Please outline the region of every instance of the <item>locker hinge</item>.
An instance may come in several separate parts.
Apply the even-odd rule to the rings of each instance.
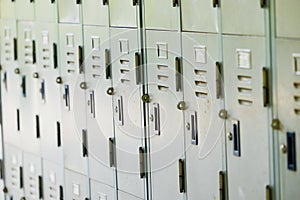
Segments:
[[[14,38],[13,40],[14,54],[14,60],[17,60],[18,58],[17,49],[18,51],[17,44],[17,38]]]
[[[224,172],[220,171],[219,174],[219,194],[220,200],[225,200],[225,177]]]
[[[273,119],[272,121],[272,125],[271,125],[274,130],[280,130],[280,120],[278,119]]]
[[[270,186],[268,184],[265,189],[266,189],[266,200],[272,200],[272,190]]]
[[[139,0],[133,0],[133,6],[138,6],[139,4]]]
[[[115,167],[115,142],[114,138],[109,138],[109,160],[110,164],[109,162],[110,167]]]
[[[175,7],[179,6],[179,1],[177,0],[173,0],[172,3],[173,7]]]
[[[20,180],[18,181],[20,181],[20,185],[19,185],[22,190],[24,186],[23,177],[23,167],[20,166],[19,169],[19,176]]]
[[[269,92],[269,71],[265,66],[263,69],[263,78],[262,76],[263,82],[263,106],[265,107],[269,106],[269,101],[270,97]]]
[[[260,7],[262,8],[266,8],[267,6],[267,0],[260,0]]]
[[[183,159],[179,159],[178,163],[179,177],[179,191],[180,193],[184,193],[185,191],[185,172],[184,161]]]
[[[219,7],[219,0],[213,0],[213,6],[214,8]]]
[[[176,56],[175,60],[176,76],[175,74],[176,80],[176,90],[177,92],[182,91],[182,73],[181,58],[177,57]]]
[[[82,149],[83,157],[88,157],[88,147],[87,134],[87,130],[82,130]]]
[[[80,74],[84,73],[83,58],[84,60],[83,53],[83,47],[82,46],[78,46],[78,56],[79,68],[79,72]]]
[[[112,78],[111,67],[111,62],[110,51],[109,49],[105,49],[105,63],[106,75],[106,79],[110,79]]]
[[[109,1],[107,0],[103,0],[102,3],[104,5],[108,5],[109,3]]]
[[[39,191],[39,199],[43,199],[43,181],[42,176],[40,176],[38,177]]]
[[[142,178],[142,179],[146,177],[145,166],[145,152],[143,147],[139,147],[139,163],[140,167],[139,165],[140,171],[140,178]]]
[[[222,66],[220,62],[216,62],[216,98],[219,99],[222,97],[222,79],[223,81],[222,72]]]

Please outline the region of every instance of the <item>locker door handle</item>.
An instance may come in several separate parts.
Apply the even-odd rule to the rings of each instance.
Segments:
[[[112,78],[111,71],[111,64],[110,51],[109,49],[105,49],[105,59],[106,75],[106,79],[110,79]]]
[[[176,78],[176,91],[179,92],[177,91],[182,91],[182,74],[181,63],[181,59],[178,57],[176,57],[175,60],[175,65],[176,71],[175,69],[176,75],[175,74]]]
[[[92,91],[89,91],[89,99],[88,104],[90,108],[90,114],[91,118],[95,118],[95,99],[94,90],[90,90]]]
[[[219,99],[222,97],[222,66],[220,62],[216,62],[216,98]]]
[[[262,8],[266,8],[267,4],[267,0],[260,0],[260,7]]]
[[[139,165],[140,169],[140,178],[145,178],[146,175],[145,170],[145,153],[143,147],[139,147],[139,161],[140,167]]]
[[[241,156],[241,152],[240,135],[240,122],[236,120],[234,120],[233,123],[233,155],[236,156],[240,157]]]
[[[34,40],[32,42],[32,56],[33,64],[37,63],[36,62],[36,44]]]
[[[17,43],[17,38],[14,38],[13,41],[14,55],[14,60],[17,60],[18,58],[18,53],[17,55],[18,50],[17,52],[18,48]]]
[[[219,0],[213,0],[213,6],[214,8],[219,7]]]
[[[119,96],[117,100],[117,105],[116,110],[118,115],[118,119],[119,125],[123,126],[124,125],[124,121],[123,106],[123,97],[121,96]]]
[[[156,135],[160,135],[160,108],[158,103],[154,103],[153,105],[154,113],[154,127],[155,133]]]
[[[140,59],[140,55],[139,53],[135,53],[135,69],[136,79],[136,83],[137,85],[141,83],[141,70],[140,66],[141,64]]]
[[[81,75],[84,71],[83,62],[83,47],[82,46],[78,46],[78,56],[79,68],[79,72]]]
[[[185,191],[185,174],[184,169],[185,171],[184,166],[184,161],[183,159],[179,159],[178,163],[179,175],[179,191],[180,193],[184,193]]]
[[[177,7],[179,4],[178,0],[172,0],[172,3],[173,7]]]
[[[269,71],[268,69],[264,67],[262,72],[263,74],[263,78],[262,76],[263,82],[263,89],[262,87],[263,93],[263,106],[265,107],[269,106],[269,101],[270,97],[269,92]]]
[[[58,65],[57,50],[57,46],[54,42],[53,44],[53,65],[54,69],[56,69]]]
[[[109,138],[109,163],[110,167],[114,167],[115,165],[115,158],[114,154],[115,156],[114,149],[114,138]]]
[[[70,110],[70,94],[69,85],[65,85],[64,88],[64,93],[63,97],[65,102],[65,107],[68,109],[66,110]]]
[[[82,149],[83,157],[88,157],[88,147],[87,134],[87,130],[82,130]]]
[[[190,127],[191,131],[191,144],[196,145],[198,145],[198,134],[197,119],[197,112],[193,112],[191,115],[191,129]]]
[[[139,0],[133,0],[133,6],[138,6],[139,2]]]
[[[220,200],[225,200],[225,177],[224,172],[220,171],[219,174],[219,192]]]
[[[108,5],[108,3],[109,5],[108,0],[103,0],[102,3],[104,5]]]
[[[287,135],[287,166],[289,170],[296,171],[297,167],[296,166],[297,161],[296,154],[296,137],[295,132],[287,132],[286,137]]]

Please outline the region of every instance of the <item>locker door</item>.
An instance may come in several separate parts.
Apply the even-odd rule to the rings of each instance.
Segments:
[[[6,185],[8,192],[6,195],[6,198],[11,199],[20,199],[25,196],[24,195],[24,185],[23,178],[24,180],[23,171],[23,164],[22,151],[14,146],[7,144],[6,143],[4,147],[5,159],[5,173]]]
[[[145,1],[145,25],[147,29],[155,29],[174,30],[178,30],[179,20],[180,20],[179,15],[179,2],[178,2],[171,0],[163,0],[165,1],[157,0],[153,0],[149,1]]]
[[[184,99],[189,107],[184,111],[185,115],[185,139],[186,159],[187,195],[189,199],[221,199],[219,189],[219,174],[223,169],[222,165],[223,161],[222,155],[224,140],[224,122],[218,115],[220,110],[224,108],[222,93],[222,81],[220,72],[217,64],[218,60],[218,35],[214,34],[183,33],[183,56],[184,92]]]
[[[278,114],[280,122],[279,141],[280,147],[281,149],[279,158],[280,160],[280,177],[281,199],[297,199],[300,193],[296,186],[300,184],[300,180],[299,165],[300,167],[299,150],[300,139],[299,132],[300,129],[299,124],[300,108],[299,104],[300,98],[300,68],[299,70],[300,62],[300,40],[292,40],[276,39],[276,57],[278,94]]]
[[[185,31],[189,31],[210,32],[214,32],[212,33],[218,32],[218,23],[217,8],[213,7],[213,1],[209,1],[196,0],[192,1],[188,0],[181,0],[182,12],[182,29]]]
[[[35,1],[33,0],[17,0],[15,1],[16,7],[16,19],[21,20],[35,20]]]
[[[112,67],[112,71],[114,94],[113,98],[116,147],[116,158],[118,173],[117,171],[119,193],[126,192],[137,197],[144,198],[144,181],[140,178],[139,157],[139,148],[142,147],[142,124],[141,95],[141,87],[138,83],[139,81],[139,77],[137,72],[138,62],[136,58],[139,54],[138,31],[134,29],[130,30],[125,28],[125,30],[116,28],[111,30]]]
[[[263,68],[266,66],[265,43],[265,39],[257,37],[249,37],[227,36],[224,39],[224,75],[225,95],[226,108],[229,116],[226,123],[226,131],[228,135],[227,142],[227,157],[229,196],[230,199],[265,199],[265,189],[269,182],[270,170],[269,161],[269,120],[267,73],[268,68]],[[255,115],[255,118],[250,117]]]
[[[262,8],[261,2],[265,2],[259,0],[245,1],[227,0],[225,1],[221,1],[222,15],[222,32],[225,33],[232,34],[255,35],[264,35],[265,31],[264,8]]]
[[[87,112],[86,114],[88,131],[89,135],[88,140],[88,149],[90,153],[89,160],[90,177],[93,179],[114,187],[114,171],[113,162],[114,156],[110,154],[113,153],[110,148],[112,144],[109,143],[114,140],[113,115],[112,98],[113,97],[106,92],[112,87],[111,79],[109,53],[110,55],[109,42],[109,29],[105,27],[88,26],[84,26],[84,34],[85,38],[84,42],[85,48],[85,66],[86,74],[85,72],[88,88],[86,91],[86,100]]]
[[[179,160],[184,158],[183,112],[177,108],[178,104],[183,100],[183,92],[181,72],[180,53],[180,35],[174,32],[156,31],[147,31],[147,58],[148,88],[151,101],[149,104],[150,124],[150,146],[152,192],[153,199],[183,199],[184,194],[180,193],[178,173],[178,166]],[[167,184],[168,190],[165,189]]]
[[[41,158],[32,154],[26,153],[24,151],[23,155],[24,165],[24,185],[25,195],[26,199],[33,200],[39,199],[43,199],[43,180],[41,162]]]
[[[69,170],[65,170],[65,181],[66,199],[78,200],[82,200],[89,199],[89,189],[88,178],[85,176],[79,173],[74,172]]]
[[[80,18],[81,12],[81,5],[82,1],[80,0],[59,0],[58,2],[58,6],[59,22],[68,23],[79,23],[81,22]]]
[[[104,200],[114,200],[115,198],[115,193],[114,188],[106,185],[102,183],[92,180],[90,180],[91,188],[90,187],[91,193],[91,199]]]
[[[16,19],[15,10],[15,2],[10,0],[2,0],[1,3],[1,18],[4,19]]]
[[[108,19],[108,0],[86,0],[82,2],[83,12],[83,24],[88,25],[101,25],[105,26],[108,25],[109,20]]]
[[[57,1],[53,0],[37,0],[39,1],[35,1],[35,9],[36,21],[52,22],[56,22],[58,21],[57,4],[58,6]]]
[[[5,184],[4,183],[5,176],[4,165],[5,165],[4,160],[4,153],[3,149],[4,149],[3,137],[2,126],[2,122],[0,126],[1,129],[0,134],[1,132],[0,145],[0,164],[1,168],[0,175],[0,187],[3,188],[4,188]],[[3,189],[1,192],[0,190],[0,199],[4,199],[5,198]]]
[[[120,27],[137,27],[138,19],[138,3],[134,3],[139,1],[133,0],[115,0],[109,2],[110,4],[110,16],[111,26]]]
[[[86,147],[87,147],[87,143],[88,134],[86,130],[85,107],[85,94],[86,84],[84,79],[83,58],[83,46],[81,25],[67,25],[60,24],[60,52],[61,76],[61,80],[57,80],[61,85],[61,97],[62,119],[61,127],[62,131],[63,145],[65,168],[84,174],[86,174],[87,160],[88,153]]]
[[[59,60],[58,55],[58,43],[57,32],[58,26],[53,23],[36,23],[37,52],[38,72],[39,76],[37,82],[37,87],[38,93],[36,97],[39,112],[40,124],[41,153],[42,157],[53,162],[62,164],[62,160],[61,158],[63,154],[62,149],[61,112],[61,108],[60,101],[61,103],[60,85],[56,83],[56,79],[60,76],[58,65]]]
[[[61,165],[58,165],[52,162],[50,162],[44,159],[43,162],[43,194],[44,199],[57,200],[59,200],[64,199],[64,195],[63,170]]]
[[[300,2],[296,0],[291,0],[287,1],[281,0],[276,0],[275,3],[276,11],[275,9],[276,17],[276,30],[277,36],[282,37],[286,37],[299,38],[300,36],[300,28],[298,24],[298,19],[300,18],[300,14],[298,10],[300,6]]]

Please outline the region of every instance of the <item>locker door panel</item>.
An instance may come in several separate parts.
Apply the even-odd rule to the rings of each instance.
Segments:
[[[102,3],[106,1],[94,0],[86,0],[82,2],[83,12],[83,24],[88,25],[102,25],[104,26],[108,24],[108,5]]]
[[[57,5],[57,1],[53,0],[38,0],[40,1],[35,1],[35,9],[36,21],[53,22],[57,22],[58,20]]]
[[[65,171],[65,181],[66,199],[79,200],[89,199],[89,188],[88,179],[87,177],[83,175],[72,171],[66,170]]]
[[[276,24],[276,30],[277,36],[282,37],[286,37],[299,38],[300,36],[300,29],[298,24],[298,20],[300,17],[298,10],[300,6],[300,2],[296,0],[285,1],[283,0],[276,0],[275,2]]]
[[[185,111],[185,121],[186,125],[185,130],[186,167],[187,187],[187,194],[190,199],[219,199],[219,172],[222,171],[223,157],[222,159],[224,128],[224,121],[218,117],[219,111],[225,107],[222,98],[222,82],[218,82],[220,75],[216,65],[218,61],[218,35],[208,34],[183,33],[183,63],[184,85],[184,98],[189,107]]]
[[[224,84],[228,86],[225,89],[225,94],[226,110],[228,110],[230,116],[227,120],[226,125],[226,132],[233,135],[227,138],[227,149],[229,197],[233,199],[241,199],[245,198],[256,199],[261,199],[265,198],[265,188],[269,183],[269,138],[268,105],[264,106],[264,90],[263,68],[265,65],[265,42],[264,38],[248,37],[242,37],[226,36],[224,40]],[[242,174],[239,177],[235,174]],[[253,115],[257,116],[252,119]],[[254,189],[257,192],[253,193]]]
[[[16,19],[15,10],[15,2],[14,2],[10,0],[2,0],[1,3],[1,18],[4,19]]]
[[[110,166],[110,151],[109,140],[114,138],[113,118],[112,95],[107,94],[107,90],[112,87],[111,76],[108,77],[109,73],[106,68],[109,62],[109,55],[110,51],[108,38],[109,28],[90,26],[84,26],[85,43],[85,68],[86,72],[85,74],[88,86],[88,90],[86,90],[86,101],[87,111],[86,115],[87,119],[87,125],[89,134],[88,141],[88,146],[90,154],[89,161],[90,175],[92,179],[99,181],[111,186],[114,186],[114,168]]]
[[[157,0],[152,0],[150,1],[145,1],[145,25],[147,29],[157,29],[174,30],[178,30],[179,18],[179,14],[178,16],[179,10],[179,5],[173,5],[173,2],[170,0],[163,1]]]
[[[222,14],[222,23],[223,33],[233,34],[254,35],[265,35],[264,9],[260,7],[260,0],[248,1],[242,1],[228,0],[221,2]]]
[[[86,111],[85,102],[85,84],[83,66],[83,51],[82,47],[83,45],[81,27],[80,25],[64,25],[60,24],[60,55],[61,67],[62,65],[61,72],[62,84],[60,85],[61,89],[62,124],[63,145],[65,168],[84,174],[86,173],[86,164],[87,160],[86,149],[84,144],[84,140],[86,141],[88,134],[86,130],[86,122],[85,115]],[[79,86],[83,84],[83,89]]]
[[[299,196],[299,192],[295,186],[300,184],[299,164],[299,146],[300,142],[299,131],[299,115],[300,105],[299,107],[300,83],[299,68],[296,67],[300,57],[300,41],[294,40],[290,40],[276,39],[276,56],[278,95],[278,115],[280,120],[281,126],[279,133],[279,144],[281,149],[279,157],[280,161],[280,173],[281,199],[294,199]],[[284,146],[287,149],[285,154],[283,151]]]
[[[142,118],[141,104],[140,85],[137,85],[136,78],[137,80],[136,71],[135,54],[139,52],[138,35],[137,37],[138,31],[134,29],[131,30],[113,29],[111,31],[111,38],[113,38],[111,45],[112,53],[112,70],[114,94],[113,98],[114,114],[115,128],[117,165],[118,189],[141,198],[144,198],[144,190],[143,179],[140,178],[139,159],[139,147],[141,147],[143,138],[142,133],[141,116]]]
[[[65,0],[61,1],[58,1],[58,8],[59,18],[59,22],[72,23],[80,23],[80,17],[81,11],[80,7],[81,5],[80,0]]]
[[[149,94],[151,98],[149,109],[150,119],[150,151],[151,162],[153,199],[179,199],[183,198],[183,194],[179,193],[178,164],[179,159],[183,158],[184,150],[183,119],[183,112],[176,108],[178,104],[183,98],[182,88],[177,92],[177,88],[180,83],[176,83],[176,77],[179,75],[176,70],[176,58],[180,58],[180,43],[179,36],[176,32],[151,31],[147,31],[147,57],[148,62],[147,66]],[[165,185],[168,185],[168,190],[163,189]]]
[[[105,200],[114,200],[115,198],[115,193],[114,188],[99,182],[92,180],[90,180],[91,184],[91,189],[90,187],[91,193],[91,197],[92,199]]]
[[[18,0],[20,1],[15,1],[16,9],[15,14],[16,12],[16,19],[23,20],[35,20],[35,1],[29,0],[21,0],[23,1]],[[26,10],[26,12],[23,11]]]
[[[218,23],[217,8],[213,7],[212,1],[208,1],[194,0],[193,1],[187,0],[183,0],[181,1],[182,9],[182,29],[185,31],[189,31],[210,32],[214,32],[212,33],[218,32]]]
[[[109,2],[110,4],[110,16],[111,26],[120,27],[137,27],[137,20],[138,6],[133,5],[133,1],[131,0],[115,0]]]

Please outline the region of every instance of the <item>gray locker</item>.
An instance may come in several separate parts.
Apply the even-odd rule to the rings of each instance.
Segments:
[[[100,25],[107,26],[109,21],[108,16],[108,0],[101,0],[103,1],[95,0],[85,0],[82,2],[83,18],[83,24],[88,25]]]
[[[89,181],[87,177],[85,175],[68,170],[65,170],[65,195],[66,199],[79,200],[83,200],[90,199],[89,196]]]
[[[58,12],[57,5],[58,5],[57,1],[53,0],[37,0],[39,1],[35,1],[35,13],[36,21],[51,22],[58,22]]]
[[[83,56],[83,46],[81,25],[59,24],[60,50],[61,80],[57,80],[61,85],[61,97],[62,119],[61,128],[63,137],[63,142],[64,160],[65,168],[84,174],[87,174],[87,158],[88,154],[87,149],[87,142],[88,134],[86,130],[86,120],[85,115],[86,111],[85,102],[85,90],[87,86],[84,79]]]
[[[22,151],[16,147],[8,144],[4,144],[5,162],[5,173],[6,187],[8,191],[6,194],[6,198],[11,199],[11,198],[16,199],[21,199],[21,197],[24,197],[24,185],[23,178],[24,180],[23,169],[23,160]]]
[[[119,29],[115,28],[111,30],[111,38],[114,38],[111,42],[111,50],[112,54],[111,58],[112,62],[112,71],[114,94],[113,98],[116,147],[116,159],[118,171],[117,173],[118,181],[118,189],[121,191],[126,192],[137,197],[144,198],[144,182],[141,177],[139,165],[139,150],[142,146],[143,134],[142,122],[141,95],[141,85],[139,85],[140,77],[138,72],[139,62],[139,48],[138,31],[135,29]]]
[[[85,53],[85,78],[87,81],[88,88],[86,91],[86,101],[87,111],[86,115],[87,121],[87,130],[89,134],[88,141],[88,149],[90,153],[89,158],[89,165],[90,177],[93,179],[111,186],[114,186],[114,153],[113,149],[114,134],[112,96],[107,93],[112,87],[110,67],[109,29],[105,27],[88,26],[84,26],[84,33],[85,41],[84,39]]]
[[[300,140],[299,131],[300,129],[299,124],[300,108],[299,104],[300,98],[300,68],[299,70],[300,62],[300,41],[298,40],[276,39],[276,62],[278,94],[278,114],[280,122],[279,138],[280,150],[279,158],[280,164],[279,168],[280,172],[281,199],[296,199],[299,197],[300,193],[297,186],[300,184],[300,178],[299,168],[300,164],[299,155],[299,148]]]
[[[15,2],[15,4],[16,12],[15,10],[16,15],[16,19],[21,20],[35,20],[35,1],[33,0],[17,0],[13,2]]]
[[[179,29],[180,15],[179,2],[175,0],[163,0],[165,1],[157,0],[153,0],[149,1],[144,1],[145,7],[145,23],[146,29],[154,29],[173,30],[177,30]]]
[[[185,111],[185,142],[187,195],[189,199],[221,199],[225,196],[220,197],[219,186],[219,175],[223,170],[224,125],[224,121],[218,115],[220,110],[224,108],[222,89],[223,84],[218,57],[218,34],[213,34],[183,33],[183,56],[184,92],[184,99],[188,107]]]
[[[177,32],[157,31],[147,31],[147,58],[148,92],[151,100],[149,104],[150,126],[149,124],[150,134],[150,148],[152,193],[153,199],[183,199],[185,188],[180,188],[179,171],[178,167],[179,160],[184,159],[184,132],[183,127],[184,121],[183,116],[183,112],[177,108],[182,102],[183,98],[182,73],[180,45],[180,36]],[[168,187],[167,191],[165,188],[166,184]]]
[[[115,0],[113,1],[109,1],[110,15],[110,25],[116,27],[138,27],[138,23],[139,9],[138,0]]]
[[[221,1],[222,17],[222,32],[227,34],[258,35],[265,35],[265,19],[264,14],[266,5],[263,4],[268,1],[258,1],[260,0],[252,1],[243,1],[228,0],[224,1]]]
[[[281,37],[300,38],[300,29],[298,24],[298,20],[300,17],[298,10],[300,6],[300,2],[296,0],[291,0],[287,1],[281,0],[276,0],[275,3],[275,8],[276,18],[275,16],[276,24],[276,36]]]
[[[41,149],[40,149],[42,157],[53,162],[62,164],[62,160],[61,158],[63,154],[62,147],[61,114],[61,103],[60,85],[56,83],[56,80],[60,75],[59,67],[58,48],[59,47],[57,34],[58,29],[58,25],[54,23],[36,23],[36,37],[37,45],[36,49],[37,53],[37,69],[38,75],[36,88],[38,92],[36,95],[36,100],[39,112],[40,135],[41,145]]]
[[[15,10],[15,2],[10,0],[2,0],[1,3],[1,9],[0,7],[1,14],[1,18],[4,19],[16,19]]]
[[[81,6],[82,0],[59,0],[58,2],[58,6],[59,22],[62,23],[80,23],[81,21]]]
[[[266,67],[266,52],[265,39],[257,37],[249,37],[227,36],[224,39],[224,77],[226,110],[228,111],[228,117],[226,121],[227,142],[227,156],[229,199],[242,199],[246,198],[253,199],[264,199],[266,195],[266,188],[270,181],[269,150],[269,120],[268,81],[268,68]],[[250,117],[255,115],[255,118]]]
[[[23,156],[24,168],[23,166],[24,174],[24,185],[25,195],[26,199],[33,200],[43,199],[43,184],[42,167],[41,158],[32,154],[23,152]]]
[[[90,181],[91,199],[104,200],[114,200],[115,198],[115,188],[112,187],[102,183],[95,181],[91,179]]]
[[[181,0],[181,4],[182,10],[181,14],[182,16],[182,30],[184,31],[188,31],[209,32],[214,33],[218,32],[218,15],[217,8],[213,6],[213,1],[194,0],[194,1],[185,0]]]
[[[42,163],[43,169],[43,197],[44,199],[55,200],[60,200],[65,199],[64,196],[64,187],[63,176],[64,178],[63,170],[62,166],[49,161],[43,159]]]

